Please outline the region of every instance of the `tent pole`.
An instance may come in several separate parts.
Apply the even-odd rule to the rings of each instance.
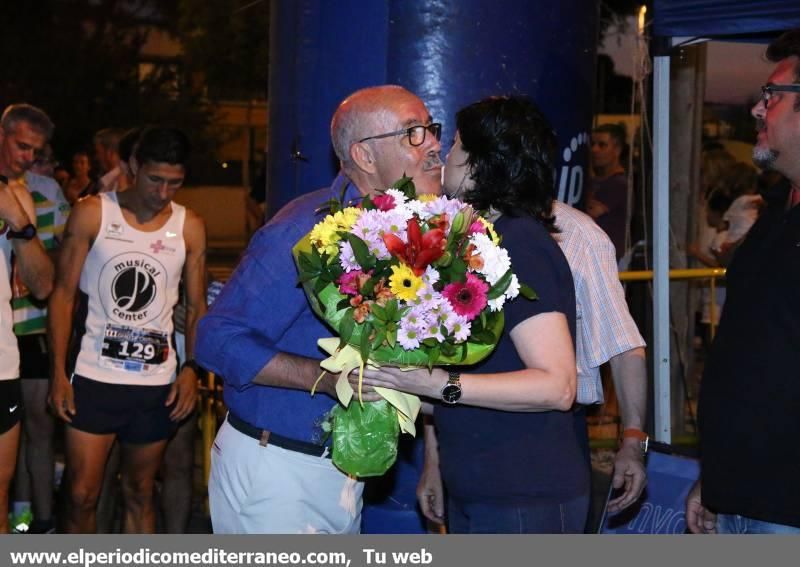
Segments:
[[[654,370],[654,407],[655,439],[660,442],[671,443],[670,356],[669,291],[669,185],[670,55],[654,57],[654,140],[653,173],[653,264],[654,268],[653,295],[654,346],[653,350]]]

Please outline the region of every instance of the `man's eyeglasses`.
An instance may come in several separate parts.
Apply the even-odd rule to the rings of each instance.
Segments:
[[[385,138],[404,135],[408,137],[409,144],[414,147],[422,145],[425,141],[427,133],[430,132],[438,142],[441,137],[442,124],[438,123],[432,123],[428,125],[421,125],[413,126],[409,128],[364,138],[358,141],[360,143],[368,140]]]
[[[762,97],[765,107],[769,105],[769,101],[776,92],[789,92],[800,93],[800,84],[768,84],[761,87]]]

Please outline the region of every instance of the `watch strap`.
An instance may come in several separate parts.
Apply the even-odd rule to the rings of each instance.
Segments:
[[[20,229],[22,230],[16,231],[9,229],[6,234],[8,239],[20,239],[29,241],[36,237],[37,233],[37,228],[31,223],[29,223]]]

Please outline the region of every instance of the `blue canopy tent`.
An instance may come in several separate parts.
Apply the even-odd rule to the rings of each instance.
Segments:
[[[720,39],[724,37],[747,39],[758,38],[761,33],[774,37],[782,31],[800,26],[800,4],[795,0],[654,0],[653,36],[676,38],[699,37]]]
[[[654,78],[653,92],[654,136],[653,169],[654,182],[653,193],[653,250],[654,338],[653,351],[655,375],[655,437],[659,442],[671,443],[669,312],[669,140],[670,51],[673,47],[704,40],[716,39],[750,41],[763,41],[779,35],[783,31],[800,27],[800,0],[654,0],[653,34],[656,44],[653,70]]]

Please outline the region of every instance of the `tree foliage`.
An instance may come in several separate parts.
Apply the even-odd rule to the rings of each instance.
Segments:
[[[208,97],[213,100],[232,100],[265,99],[268,79],[268,58],[269,0],[178,0],[179,16],[177,30],[186,55],[185,59],[189,72],[204,73]]]
[[[4,33],[0,35],[0,51],[3,55],[3,76],[0,80],[0,106],[23,101],[43,107],[57,125],[53,145],[57,156],[67,161],[73,151],[90,147],[93,133],[104,127],[127,128],[149,124],[169,124],[185,129],[194,143],[193,161],[199,164],[209,160],[217,143],[211,127],[214,119],[214,108],[186,79],[180,62],[167,62],[145,78],[140,77],[141,48],[154,29],[174,34],[178,16],[177,0],[37,0],[33,2],[16,2],[4,7]]]
[[[649,11],[652,6],[652,0],[601,0],[599,4],[599,23],[601,42],[605,39],[609,28],[613,27],[623,32],[627,29],[628,25],[626,18],[637,14],[640,6],[644,4],[648,6]]]

